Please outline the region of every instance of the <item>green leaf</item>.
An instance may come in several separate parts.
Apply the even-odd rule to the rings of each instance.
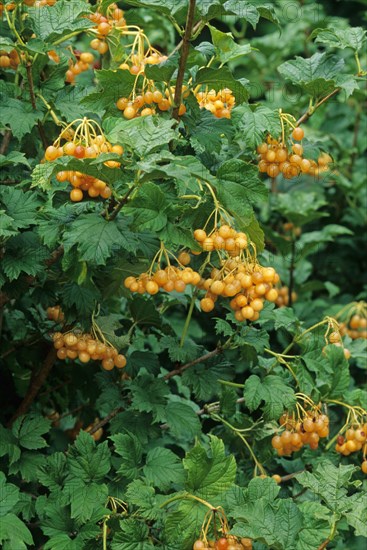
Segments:
[[[252,205],[265,200],[267,196],[268,192],[264,184],[259,178],[257,169],[252,165],[246,163],[238,159],[234,159],[225,162],[220,166],[217,172],[217,178],[220,180],[216,186],[219,202],[231,213],[239,217],[244,224],[253,220],[252,214],[253,210]]]
[[[15,235],[19,232],[15,229],[13,229],[14,225],[14,221],[11,217],[6,214],[5,210],[0,210],[0,237],[5,238],[7,238]]]
[[[277,197],[277,209],[290,221],[296,225],[300,226],[326,215],[322,212],[318,212],[319,209],[326,204],[325,199],[321,196],[309,191],[294,190],[290,193],[279,193]]]
[[[274,6],[268,2],[262,2],[257,0],[251,1],[241,0],[241,3],[236,0],[227,0],[223,5],[227,12],[231,14],[234,14],[250,23],[254,29],[255,29],[260,17],[265,18],[274,23],[279,23],[279,21]]]
[[[19,445],[27,449],[39,449],[47,446],[46,440],[41,436],[50,430],[50,421],[39,415],[33,415],[31,414],[26,416],[21,416],[16,419],[12,427],[12,433],[17,438]]]
[[[9,543],[9,547],[14,549],[21,550],[26,549],[28,545],[33,545],[33,539],[31,533],[24,523],[16,515],[9,513],[2,517],[1,516],[0,527],[0,542],[5,543]]]
[[[215,436],[210,435],[210,447],[208,452],[200,443],[196,444],[193,449],[188,452],[183,460],[183,464],[187,474],[186,488],[190,492],[209,501],[213,498],[224,493],[229,488],[233,485],[236,474],[236,463],[233,455],[226,456],[225,451],[224,442]]]
[[[234,123],[235,121],[237,129],[236,137],[241,146],[243,142],[246,146],[253,150],[262,142],[268,133],[274,136],[278,136],[281,130],[280,125],[280,121],[278,112],[263,105],[255,107],[255,108],[245,105],[239,108],[233,115]]]
[[[82,261],[89,262],[93,265],[106,265],[106,260],[116,251],[122,249],[132,251],[136,249],[136,237],[127,229],[125,221],[121,231],[119,226],[114,222],[107,221],[99,214],[92,214],[82,215],[69,226],[64,233],[64,248],[66,252],[70,251],[74,245],[76,246]]]
[[[6,483],[6,478],[4,473],[0,471],[0,517],[2,517],[6,514],[11,511],[19,499],[19,488],[12,484]],[[0,521],[1,524],[1,518]]]
[[[129,484],[126,491],[126,499],[128,503],[138,507],[140,515],[147,519],[156,519],[162,514],[162,510],[156,507],[157,505],[154,487],[147,485],[148,480],[136,479]]]
[[[28,11],[31,27],[37,37],[45,41],[51,42],[56,39],[59,35],[65,35],[70,32],[86,29],[94,25],[88,18],[81,17],[91,12],[90,6],[87,2],[80,0],[75,0],[71,3],[66,0],[59,0],[54,6],[43,6],[46,10],[40,10],[37,8],[29,8]]]
[[[92,481],[97,482],[102,480],[110,470],[110,453],[107,441],[100,443],[97,447],[91,435],[86,432],[81,430],[73,446],[70,446],[68,451],[70,472],[76,477],[84,481]]]
[[[257,375],[252,375],[245,381],[244,392],[245,402],[250,411],[258,409],[263,401],[262,408],[265,416],[269,419],[276,419],[280,417],[283,412],[293,406],[295,402],[295,397],[293,389],[287,386],[279,376],[269,375],[262,380]]]
[[[85,96],[80,102],[82,107],[84,107],[93,112],[96,111],[100,113],[106,110],[117,114],[116,102],[122,97],[129,97],[134,85],[135,80],[135,76],[126,71],[118,69],[116,70],[107,70],[103,70],[95,71],[98,83],[97,91],[95,91]],[[110,127],[111,130],[114,126],[107,123],[106,128]],[[124,143],[124,141],[113,141],[113,143]],[[116,122],[123,122],[116,119],[112,119]]]
[[[232,33],[225,33],[217,29],[211,25],[208,25],[211,35],[213,44],[217,51],[217,58],[224,64],[250,53],[252,49],[250,44],[242,44],[240,45],[235,42]]]
[[[114,443],[115,451],[121,458],[120,464],[117,471],[130,480],[136,479],[140,474],[143,453],[143,449],[141,444],[137,437],[131,433],[127,431],[127,433],[111,436],[110,438]]]
[[[63,486],[68,473],[66,457],[62,452],[57,452],[49,456],[44,459],[44,463],[38,470],[37,474],[39,482],[43,485],[48,488],[52,491],[56,491]]]
[[[71,507],[71,518],[84,523],[96,516],[100,517],[109,511],[104,507],[108,496],[108,487],[104,484],[89,483],[85,485],[80,479],[72,479],[67,482],[63,494],[69,498]]]
[[[179,458],[171,450],[160,447],[156,447],[148,452],[146,459],[146,464],[143,469],[145,475],[150,482],[156,487],[162,490],[168,490],[172,483],[179,484],[184,481],[184,472],[182,464]]]
[[[152,412],[155,423],[165,420],[165,409],[167,398],[169,391],[168,387],[162,379],[156,379],[153,375],[147,374],[143,374],[128,384],[132,395],[132,407],[142,412]],[[148,386],[149,388],[149,392],[145,391]]]
[[[0,167],[2,167],[12,165],[20,165],[18,164],[24,165],[28,168],[30,168],[29,161],[25,158],[25,154],[21,152],[15,151],[11,151],[10,153],[6,155],[7,156],[1,154],[0,157]]]
[[[327,53],[320,53],[316,52],[312,57],[306,59],[298,56],[294,60],[288,61],[278,67],[278,71],[284,78],[289,80],[293,83],[304,88],[307,93],[314,97],[325,95],[337,87],[336,80],[341,71],[344,66],[344,60],[337,56],[331,55]]]
[[[319,546],[327,539],[330,532],[330,525],[328,519],[330,519],[330,511],[324,506],[317,502],[306,501],[300,504],[299,508],[303,516],[303,527],[298,534],[296,550],[314,550],[315,546]]]
[[[5,128],[7,127],[11,129],[13,135],[20,141],[24,136],[32,131],[37,122],[42,116],[42,112],[34,109],[30,103],[16,99],[6,97],[1,94],[1,100],[0,125]]]
[[[196,74],[195,81],[195,85],[201,85],[210,87],[218,91],[225,88],[229,88],[235,97],[237,105],[246,101],[249,99],[249,92],[246,87],[247,81],[244,79],[235,79],[230,71],[226,66],[219,69],[205,68],[200,69]]]
[[[139,296],[133,298],[135,299],[129,304],[129,308],[133,319],[136,324],[140,325],[161,326],[162,320],[153,302],[150,300],[145,299]]]
[[[353,495],[348,499],[349,509],[345,514],[345,517],[349,525],[351,525],[355,530],[355,536],[367,538],[367,496],[365,492]]]
[[[139,117],[131,120],[127,120],[112,118],[106,120],[104,126],[108,135],[109,140],[113,143],[122,143],[133,150],[141,159],[156,149],[168,144],[173,140],[177,138],[177,132],[173,128],[175,121],[165,119],[159,116],[148,116],[146,117]]]
[[[125,211],[134,215],[134,226],[142,230],[159,231],[167,224],[167,216],[165,211],[170,207],[164,194],[157,185],[148,182],[143,184],[138,193],[131,202],[127,204]]]
[[[361,27],[352,27],[344,29],[331,28],[327,29],[316,29],[312,32],[311,37],[312,38],[316,37],[315,41],[326,45],[332,47],[340,49],[350,48],[357,52],[362,49],[366,40],[366,31]]]
[[[5,274],[10,281],[17,279],[21,273],[25,273],[31,276],[35,276],[44,272],[44,261],[48,258],[50,254],[47,249],[43,247],[37,235],[32,232],[25,232],[10,238],[7,242],[6,253],[2,261],[2,267]]]
[[[170,432],[178,439],[184,439],[190,442],[200,431],[201,425],[198,416],[190,405],[180,402],[173,401],[168,403],[166,410],[166,421],[169,427]]]
[[[24,192],[14,187],[4,186],[0,186],[0,202],[5,208],[7,215],[13,219],[13,227],[16,229],[27,228],[31,225],[35,224],[35,218],[37,210],[42,203],[34,192]]]
[[[351,485],[349,480],[357,468],[352,464],[335,466],[329,461],[325,460],[317,466],[313,473],[305,472],[297,475],[297,479],[301,486],[308,488],[324,502],[329,509],[336,513],[341,511],[347,507],[348,500],[347,496],[348,492],[348,486]]]
[[[149,533],[148,527],[144,522],[137,519],[130,518],[120,522],[120,529],[114,536],[111,546],[112,550],[154,550],[155,546],[150,542],[148,537]]]
[[[178,62],[179,56],[177,52],[174,54],[169,56],[168,59],[158,64],[152,65],[146,65],[144,73],[148,79],[154,80],[156,82],[163,82],[168,83],[171,79],[175,71],[178,67]]]
[[[100,293],[96,287],[88,287],[71,282],[65,284],[62,289],[61,295],[63,304],[69,308],[74,307],[77,312],[84,317],[91,315],[95,307],[95,302],[100,300]]]

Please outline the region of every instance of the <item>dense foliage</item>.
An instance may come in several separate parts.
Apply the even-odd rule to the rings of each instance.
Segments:
[[[1,402],[0,449],[0,542],[5,550],[28,548],[48,550],[149,550],[154,549],[283,550],[364,549],[367,536],[367,444],[366,339],[367,335],[366,272],[366,92],[366,33],[361,27],[363,2],[227,0],[129,0],[117,5],[111,0],[14,0],[1,4],[2,34],[0,49],[1,90],[0,267]]]

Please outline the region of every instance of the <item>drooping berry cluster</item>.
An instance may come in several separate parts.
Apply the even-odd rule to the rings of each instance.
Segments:
[[[145,91],[140,94],[136,95],[134,91],[128,98],[124,97],[119,98],[116,104],[117,108],[122,111],[125,118],[129,120],[141,116],[148,116],[156,113],[156,107],[161,111],[168,111],[173,106],[174,88],[166,89],[163,94],[160,90],[155,88],[154,82],[145,80]],[[187,111],[185,106],[182,102],[179,109],[179,115],[182,115]],[[184,95],[185,97],[185,91],[183,87]]]
[[[335,447],[335,451],[345,456],[349,456],[350,454],[358,451],[363,450],[365,456],[367,449],[367,423],[362,423],[360,424],[352,425],[345,431],[345,436],[339,435]]]
[[[52,320],[59,323],[61,323],[65,320],[64,314],[60,306],[58,305],[57,305],[52,307],[48,307],[46,311],[47,317],[50,320]]]
[[[249,538],[244,538],[244,537],[240,539],[233,535],[229,535],[226,537],[221,537],[216,540],[201,540],[199,539],[195,541],[193,546],[193,550],[213,550],[211,549],[220,550],[252,550],[252,540]]]
[[[261,173],[266,173],[269,177],[274,178],[281,174],[287,179],[291,179],[303,174],[307,174],[316,176],[323,172],[328,170],[332,159],[327,153],[322,153],[319,157],[317,161],[303,157],[303,146],[299,143],[291,143],[290,150],[283,140],[280,141],[269,136],[266,142],[261,143],[257,148],[259,155],[259,159],[258,168]],[[299,141],[303,139],[304,133],[302,129],[298,127],[293,130],[292,135],[294,140]]]
[[[347,317],[345,321],[340,323],[339,329],[342,336],[347,335],[354,340],[360,338],[367,339],[367,309],[365,304],[362,302],[358,305],[362,306],[358,309],[359,313],[355,313],[348,317]]]
[[[286,286],[281,286],[281,287],[277,289],[278,293],[278,296],[275,302],[278,307],[281,307],[288,306],[289,302],[289,288]],[[292,304],[296,301],[298,297],[296,292],[292,290]]]
[[[66,82],[73,84],[75,83],[75,77],[81,73],[86,71],[90,69],[94,61],[94,55],[89,52],[83,52],[79,54],[74,52],[76,56],[77,60],[76,62],[70,61],[69,68],[66,72],[65,79]]]
[[[230,118],[232,109],[235,105],[235,98],[233,95],[231,89],[225,88],[221,90],[220,89],[217,93],[214,89],[196,92],[195,95],[200,107],[205,109],[212,113],[215,117],[220,118]]]
[[[122,156],[124,150],[121,145],[111,145],[107,140],[98,126],[94,121],[90,121],[83,119],[81,123],[74,132],[67,129],[62,132],[53,145],[46,148],[45,155],[45,161],[51,162],[64,156],[70,156],[79,159],[95,158],[104,153],[115,153]],[[73,188],[69,195],[72,202],[80,202],[83,198],[83,191],[88,193],[88,197],[95,198],[99,196],[104,199],[108,199],[112,193],[111,189],[104,181],[77,171],[61,171],[57,173],[56,178],[59,182],[69,182]],[[104,161],[104,165],[112,168],[116,168],[120,167],[120,162],[113,160]],[[61,139],[72,139],[72,141],[68,140],[64,145],[60,145]],[[96,132],[95,126],[100,133]]]
[[[155,272],[147,273],[142,273],[138,278],[130,276],[125,279],[124,284],[131,292],[136,292],[142,294],[146,293],[152,295],[157,294],[161,290],[168,292],[176,291],[177,292],[184,292],[188,284],[196,285],[200,280],[200,275],[189,267],[179,267],[168,265],[164,269],[158,268]]]
[[[98,51],[102,55],[108,52],[109,48],[106,38],[114,29],[122,30],[126,25],[126,21],[124,17],[124,12],[114,3],[108,7],[106,17],[98,11],[87,16],[97,26],[92,29],[96,36],[90,43],[91,48]]]
[[[351,358],[351,353],[349,349],[344,347],[339,329],[332,332],[330,332],[327,336],[328,344],[335,345],[333,346],[341,347],[343,350],[344,355],[347,360]],[[324,352],[327,348],[327,346],[326,345],[323,349]]]
[[[9,52],[3,51],[5,50],[0,50],[0,68],[6,69],[7,68],[16,70],[20,62],[20,58],[17,51],[14,49]]]
[[[234,311],[236,320],[240,322],[247,320],[251,321],[255,321],[259,318],[261,309],[263,309],[265,299],[273,303],[279,295],[273,286],[280,278],[273,267],[265,267],[245,262],[241,259],[230,258],[224,261],[221,269],[213,268],[209,278],[202,281],[199,286],[207,291],[205,297],[200,301],[201,308],[204,312],[208,312],[212,311],[219,296],[221,296],[232,299],[229,304]]]
[[[223,224],[208,235],[204,229],[196,229],[194,232],[194,238],[200,245],[204,251],[210,252],[214,250],[224,250],[228,252],[230,256],[238,256],[242,250],[248,247],[248,240],[246,234],[242,232],[238,232],[233,228],[226,224]]]
[[[132,75],[143,75],[145,71],[145,67],[148,65],[155,65],[167,60],[167,56],[162,54],[157,50],[150,46],[146,52],[142,55],[137,53],[136,54],[132,54],[118,67],[122,70],[128,70]]]
[[[314,408],[313,410],[309,411],[301,418],[292,415],[284,414],[279,421],[280,426],[284,429],[281,434],[274,435],[271,442],[272,446],[277,452],[279,456],[288,456],[295,452],[299,451],[303,446],[308,445],[312,450],[317,449],[321,438],[326,438],[329,434],[329,419],[327,415],[321,413],[318,408]]]
[[[69,359],[73,360],[78,359],[83,363],[88,363],[90,360],[101,361],[102,367],[106,370],[111,370],[115,367],[123,369],[126,365],[126,359],[124,355],[118,353],[117,349],[106,342],[102,342],[90,333],[75,332],[63,333],[58,332],[53,334],[53,338],[54,346],[57,351],[57,357],[62,360]]]

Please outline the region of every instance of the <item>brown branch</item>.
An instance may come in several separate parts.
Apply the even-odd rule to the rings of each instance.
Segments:
[[[57,357],[55,348],[53,346],[48,353],[41,368],[37,374],[31,379],[29,387],[26,394],[21,403],[12,417],[9,422],[7,426],[11,427],[14,421],[20,416],[26,413],[29,409],[45,381],[53,366]]]
[[[11,140],[12,134],[11,130],[6,130],[4,134],[0,148],[0,154],[3,155],[5,154],[7,150]]]
[[[197,364],[208,360],[222,352],[222,348],[215,348],[215,349],[208,353],[176,369],[171,371],[164,376],[162,379],[167,380],[177,375],[181,375],[185,370]]]
[[[30,96],[31,103],[33,110],[37,110],[35,93],[34,90],[34,86],[32,72],[32,64],[28,61],[26,65],[26,70]],[[46,149],[48,145],[48,141],[45,132],[44,128],[40,120],[38,120],[37,123],[39,133],[42,143],[44,149]]]
[[[57,261],[62,255],[64,251],[64,249],[62,245],[61,244],[58,248],[53,251],[50,258],[45,261],[46,266],[49,267],[56,263]]]
[[[111,411],[106,417],[92,427],[88,432],[92,435],[106,424],[120,412],[124,409],[120,406]]]
[[[318,548],[318,550],[324,550],[331,541],[329,538],[325,540]]]
[[[127,192],[122,199],[118,202],[116,207],[113,209],[111,214],[108,218],[108,221],[113,221],[116,217],[117,215],[123,207],[128,201],[129,197],[132,192],[136,187],[132,186]]]
[[[174,370],[170,372],[163,377],[163,380],[168,380],[174,376],[179,375],[185,370],[197,364],[205,361],[213,357],[223,351],[219,348],[215,348],[214,350]],[[100,428],[106,424],[120,412],[124,409],[120,406],[111,411],[106,417],[92,427],[93,428],[87,432],[91,434],[96,432]],[[203,409],[199,411],[198,410],[197,414],[204,414],[206,409]],[[237,402],[241,402],[245,399],[241,398]]]
[[[299,126],[310,118],[318,108],[326,102],[332,97],[339,93],[341,90],[341,88],[337,88],[330,93],[318,102],[316,104],[312,109],[313,110],[307,110],[297,121],[295,126]]]
[[[177,77],[175,88],[174,101],[174,108],[172,114],[173,118],[178,121],[180,117],[179,116],[179,110],[181,102],[182,92],[182,88],[187,59],[189,52],[189,45],[191,38],[193,28],[194,20],[194,16],[196,0],[189,0],[189,4],[186,23],[185,29],[183,37]]]

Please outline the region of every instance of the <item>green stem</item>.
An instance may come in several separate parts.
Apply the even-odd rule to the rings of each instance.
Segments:
[[[239,430],[238,430],[232,425],[217,414],[212,414],[212,418],[217,420],[224,424],[226,426],[238,436],[243,442],[247,448],[256,466],[260,471],[261,473],[265,475],[266,473],[263,467],[260,462],[259,462],[250,445],[246,439]]]
[[[236,383],[220,379],[218,379],[218,382],[224,385],[225,385],[238,388],[244,388],[244,384]]]
[[[177,495],[169,499],[160,505],[159,508],[163,508],[171,503],[176,501],[179,500],[184,500],[186,499],[191,500],[195,500],[199,502],[207,507],[211,510],[215,510],[216,508],[214,507],[208,502],[196,496],[189,493],[185,493],[183,494]]]
[[[75,36],[76,36],[82,32],[84,32],[81,30],[77,30],[79,31],[74,31],[52,42],[53,45],[56,46]]]
[[[191,299],[189,309],[186,318],[182,334],[180,342],[180,347],[183,347],[187,334],[191,319],[196,300],[198,293],[198,289],[194,289],[196,290],[194,291]]]

